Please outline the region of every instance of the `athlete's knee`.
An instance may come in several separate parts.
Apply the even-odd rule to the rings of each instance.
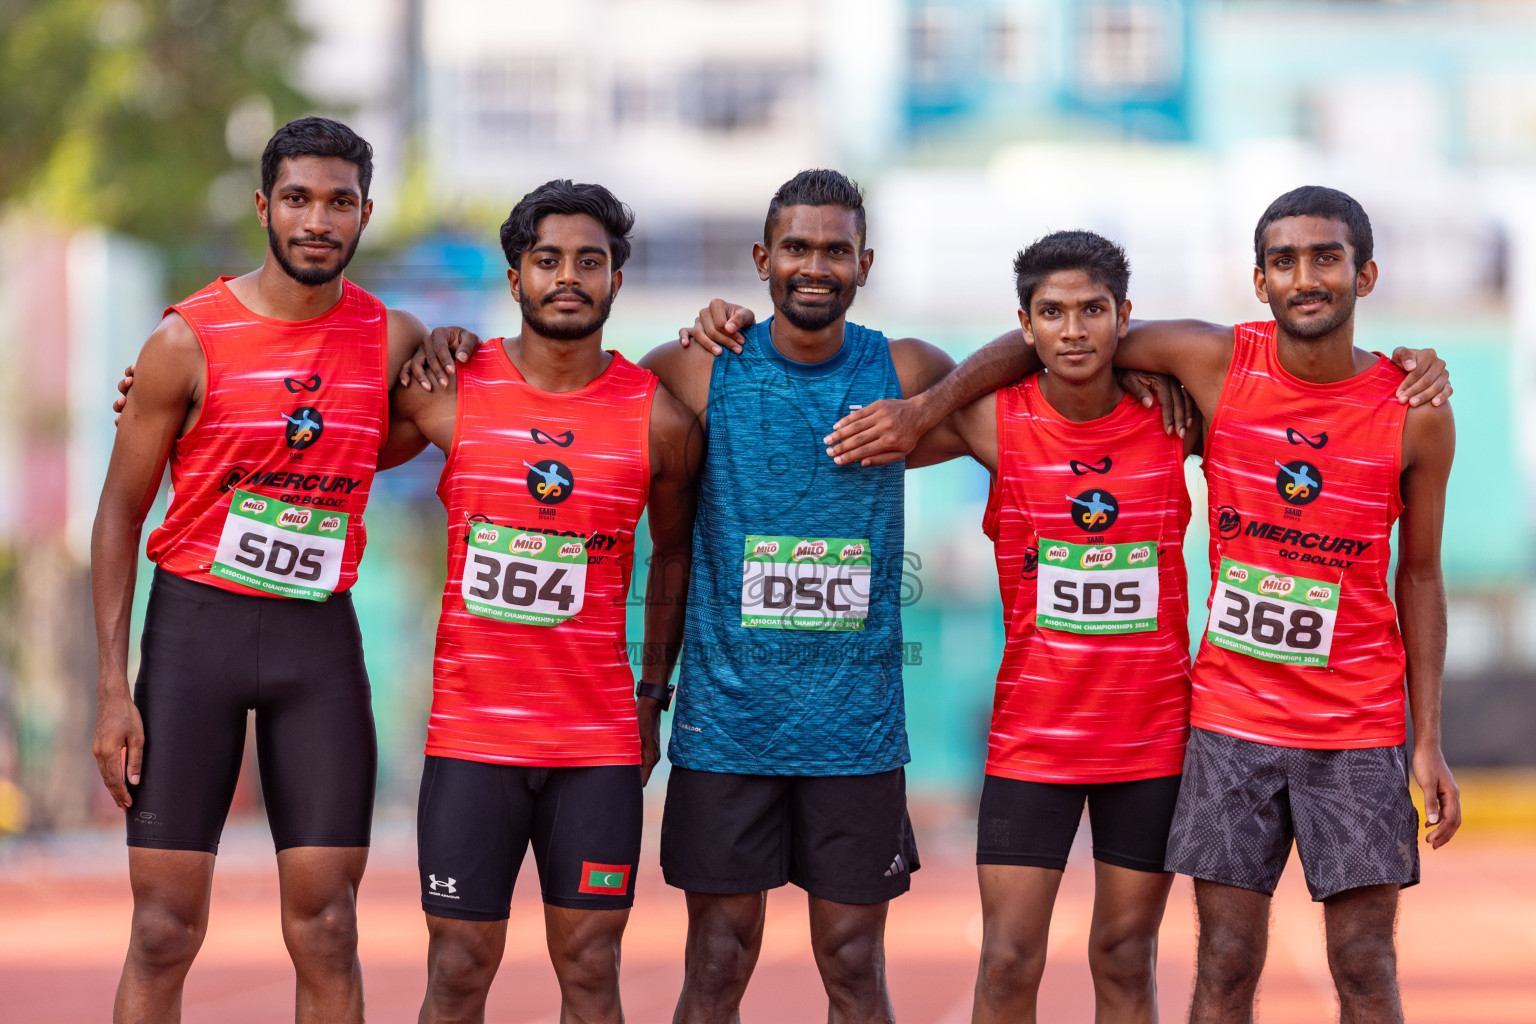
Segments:
[[[1206,990],[1225,995],[1239,994],[1256,989],[1263,965],[1263,941],[1256,942],[1246,929],[1215,927],[1203,923],[1199,937],[1197,955],[1197,983]]]
[[[712,929],[696,936],[689,945],[686,972],[690,983],[706,991],[724,990],[746,982],[755,961],[755,954],[745,937],[726,929]]]
[[[1155,977],[1156,935],[1137,932],[1121,932],[1093,936],[1090,941],[1089,954],[1090,970],[1097,986],[1112,988],[1128,995],[1151,991]]]
[[[190,917],[177,913],[172,907],[151,903],[135,907],[131,926],[129,958],[141,970],[158,973],[183,969],[190,965],[201,945],[206,931],[207,915]]]
[[[429,953],[429,998],[440,1007],[450,1007],[456,1003],[481,999],[487,993],[499,965],[499,959],[483,944],[434,936]]]
[[[617,993],[620,959],[620,946],[618,938],[604,935],[554,951],[556,972],[562,989],[580,991],[592,996]]]
[[[358,937],[355,903],[349,898],[339,898],[318,907],[301,910],[289,909],[285,911],[284,930],[290,948],[311,963],[320,964],[334,963],[341,967],[349,967],[356,956]]]
[[[1037,992],[1045,967],[1046,957],[1044,947],[1036,948],[1001,937],[994,937],[984,940],[978,975],[978,987],[983,1000],[992,1005],[1006,1005],[1020,998],[1031,997]]]
[[[834,939],[824,938],[816,944],[814,951],[817,964],[826,990],[835,997],[861,1001],[884,990],[884,955],[882,934],[859,933],[840,935]]]
[[[1395,994],[1397,986],[1395,946],[1390,933],[1384,935],[1356,932],[1346,937],[1331,939],[1328,948],[1328,959],[1331,972],[1341,997],[1377,998]]]

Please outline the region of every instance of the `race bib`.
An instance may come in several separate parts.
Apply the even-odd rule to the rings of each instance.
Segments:
[[[1207,638],[1213,645],[1262,660],[1306,667],[1325,667],[1328,663],[1341,591],[1341,584],[1273,573],[1223,557],[1214,584]]]
[[[1156,631],[1159,597],[1158,550],[1154,542],[1090,545],[1040,539],[1038,553],[1036,627],[1086,634],[1118,634]]]
[[[867,620],[872,567],[870,547],[868,540],[840,538],[801,538],[747,535],[742,568],[741,613],[743,627],[823,631],[850,631],[863,629]]]
[[[278,500],[235,489],[209,573],[276,596],[325,601],[336,588],[341,572],[349,514],[296,507]]]
[[[493,525],[471,524],[461,590],[467,609],[474,614],[499,621],[541,626],[555,626],[572,618],[582,610],[588,561],[585,541],[578,537],[559,537]]]

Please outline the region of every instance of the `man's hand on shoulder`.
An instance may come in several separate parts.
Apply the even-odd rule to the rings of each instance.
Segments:
[[[458,365],[468,363],[482,343],[478,335],[462,327],[448,326],[433,328],[430,332],[413,316],[406,314],[419,328],[419,332],[397,369],[392,366],[392,377],[402,386],[416,385],[429,393],[436,387],[446,389],[456,374]]]
[[[905,457],[936,424],[930,421],[921,399],[921,395],[955,368],[955,360],[940,348],[920,339],[902,338],[889,341],[891,357],[903,395],[902,399],[882,399],[849,413],[834,424],[832,433],[823,439],[828,455],[839,465],[857,463],[865,467],[884,465]]]
[[[744,347],[744,338],[741,333],[756,322],[754,313],[749,308],[716,298],[700,311],[692,328],[679,329],[679,344],[685,348],[695,344],[717,357],[726,349],[739,355]]]
[[[1440,406],[1447,402],[1453,392],[1447,366],[1433,348],[1413,349],[1398,346],[1392,354],[1392,362],[1408,373],[1397,389],[1398,402],[1414,407],[1427,403],[1433,406]]]

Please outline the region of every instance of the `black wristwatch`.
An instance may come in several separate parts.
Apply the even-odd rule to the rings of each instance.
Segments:
[[[636,693],[637,697],[648,697],[660,702],[662,712],[669,710],[676,684],[666,684],[646,683],[642,682],[637,686]]]

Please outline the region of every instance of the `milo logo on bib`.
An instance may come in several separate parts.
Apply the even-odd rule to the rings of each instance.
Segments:
[[[1116,634],[1156,631],[1159,590],[1156,545],[1151,542],[1087,545],[1051,540],[1041,537],[1039,541],[1040,556],[1037,568],[1036,627],[1085,634]]]
[[[742,572],[741,611],[743,627],[831,631],[863,630],[867,618],[872,566],[869,540],[825,537],[805,538],[748,535],[745,539]]]
[[[504,622],[538,626],[556,626],[578,615],[583,606],[588,558],[584,539],[553,537],[544,534],[488,525],[476,525],[467,537],[468,550],[461,582],[461,594],[468,612]]]
[[[1327,667],[1341,591],[1339,583],[1307,579],[1296,575],[1274,572],[1224,558],[1220,563],[1214,583],[1207,640],[1215,646],[1266,661],[1305,667]]]
[[[325,601],[333,592],[340,578],[349,515],[340,513],[321,513],[235,489],[209,573],[276,596]]]

